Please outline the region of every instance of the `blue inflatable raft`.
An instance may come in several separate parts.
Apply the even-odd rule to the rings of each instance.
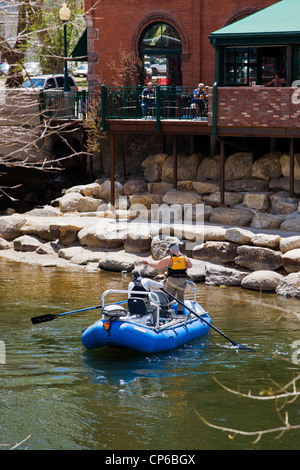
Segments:
[[[133,349],[145,353],[153,353],[173,349],[207,334],[210,329],[211,320],[209,315],[196,301],[196,287],[194,293],[194,300],[185,300],[185,305],[182,316],[177,317],[177,303],[171,300],[162,291],[151,291],[149,295],[151,302],[158,307],[158,312],[156,324],[152,324],[152,314],[147,310],[144,299],[137,297],[140,292],[111,290],[106,291],[102,296],[102,318],[87,328],[82,333],[82,345],[88,349],[98,349],[106,346]],[[105,297],[109,294],[131,294],[129,299],[114,303],[105,303]],[[194,283],[189,282],[190,286]]]

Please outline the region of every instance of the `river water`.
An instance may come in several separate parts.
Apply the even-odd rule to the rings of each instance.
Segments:
[[[212,428],[199,419],[199,415],[214,425],[246,431],[264,430],[283,426],[273,401],[261,401],[238,397],[222,388],[215,380],[234,390],[259,395],[262,391],[273,392],[290,381],[300,370],[292,342],[300,340],[300,302],[278,298],[271,294],[261,294],[236,288],[209,287],[202,283],[198,284],[197,301],[209,311],[215,326],[235,341],[256,349],[253,353],[234,349],[228,341],[214,331],[206,337],[185,345],[173,351],[147,355],[124,350],[107,349],[95,352],[85,350],[81,344],[81,331],[98,318],[99,310],[93,310],[60,318],[50,322],[32,325],[31,317],[50,313],[55,314],[100,305],[100,294],[109,288],[126,289],[130,279],[123,274],[40,267],[0,260],[0,311],[2,360],[0,366],[0,449],[6,449],[31,435],[19,448],[37,450],[195,450],[300,449],[300,430],[292,430],[277,438],[279,433],[264,436],[255,444],[253,436],[238,436],[229,439],[230,433]],[[299,400],[286,406],[280,416],[287,410],[290,425],[300,424]]]

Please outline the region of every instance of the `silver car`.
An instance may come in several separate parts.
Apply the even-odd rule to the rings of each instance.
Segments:
[[[77,77],[87,77],[88,68],[88,64],[83,64],[78,67],[78,68],[73,71],[73,75]]]
[[[33,88],[39,91],[51,90],[55,89],[62,90],[64,86],[64,74],[54,74],[52,75],[39,75],[28,78],[25,80],[22,86],[24,88]],[[75,79],[69,75],[68,78],[68,85],[72,91],[77,91],[78,89]]]

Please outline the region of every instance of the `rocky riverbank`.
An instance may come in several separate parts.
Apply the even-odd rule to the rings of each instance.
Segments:
[[[188,224],[162,224],[138,219],[133,217],[133,208],[114,211],[109,208],[103,211],[84,213],[76,211],[62,211],[60,207],[46,206],[23,214],[1,215],[0,220],[0,258],[41,265],[45,268],[55,266],[70,269],[85,269],[101,274],[102,271],[129,272],[138,265],[146,276],[154,277],[161,272],[142,265],[144,259],[161,259],[167,252],[170,241],[177,241],[181,243],[182,249],[192,259],[193,267],[189,272],[191,280],[215,286],[240,286],[246,289],[274,292],[280,296],[300,298],[300,235],[292,232],[282,232],[242,227],[214,225],[206,221],[203,227],[192,222]],[[57,206],[62,202],[56,200],[53,205]]]

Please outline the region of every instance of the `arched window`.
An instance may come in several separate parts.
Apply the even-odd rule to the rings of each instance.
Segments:
[[[139,51],[140,57],[143,63],[144,74],[142,82],[146,83],[151,80],[153,83],[165,85],[174,85],[181,86],[182,82],[182,65],[181,60],[182,46],[180,37],[176,30],[169,24],[161,22],[157,22],[148,26],[142,33],[139,44]]]

